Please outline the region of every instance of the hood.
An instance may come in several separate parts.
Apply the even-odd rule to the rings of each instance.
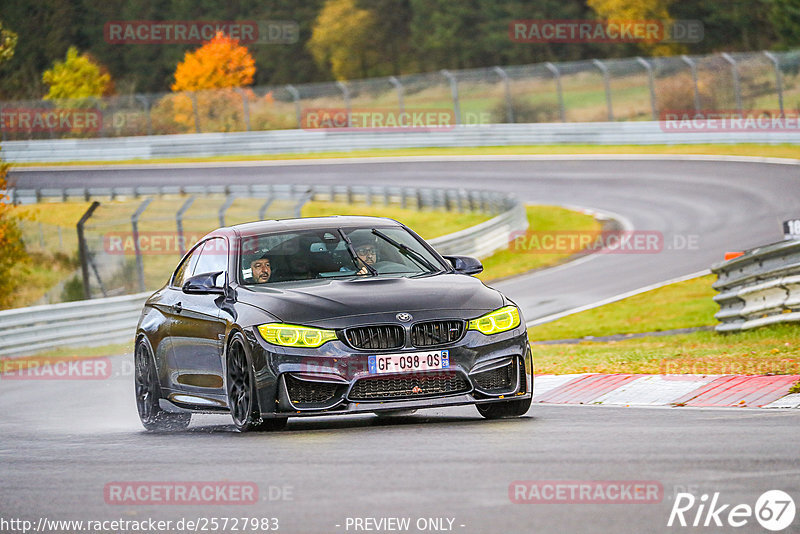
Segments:
[[[416,320],[437,317],[462,318],[474,317],[502,306],[505,301],[500,293],[484,285],[476,278],[459,274],[438,274],[430,276],[411,278],[368,277],[344,280],[320,279],[297,282],[240,287],[237,291],[237,300],[262,309],[287,323],[332,328],[385,321],[396,322],[395,315],[399,312],[410,312]]]

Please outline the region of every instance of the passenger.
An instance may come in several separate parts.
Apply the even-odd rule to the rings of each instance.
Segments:
[[[268,282],[272,274],[271,262],[269,257],[266,253],[259,258],[252,261],[250,265],[253,279],[255,283],[259,284]]]

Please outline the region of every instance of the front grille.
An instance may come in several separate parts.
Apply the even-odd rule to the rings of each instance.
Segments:
[[[343,385],[341,384],[325,382],[315,382],[296,379],[292,376],[287,374],[285,378],[289,398],[292,404],[313,404],[326,403],[333,399],[336,393],[337,388]]]
[[[427,347],[448,344],[459,340],[463,336],[465,323],[459,320],[448,320],[446,321],[434,321],[418,323],[413,326],[411,334],[412,344],[418,347]]]
[[[405,339],[404,330],[402,326],[396,325],[377,325],[352,328],[345,330],[345,336],[348,343],[355,348],[370,350],[393,349],[403,347]]]
[[[477,387],[487,392],[496,391],[506,391],[512,388],[515,384],[515,365],[511,361],[508,365],[487,371],[478,373],[472,377]]]
[[[407,399],[438,395],[462,393],[470,390],[469,385],[461,373],[453,371],[441,372],[423,373],[412,375],[399,375],[384,377],[379,376],[363,378],[356,382],[349,395],[350,399],[359,400]]]

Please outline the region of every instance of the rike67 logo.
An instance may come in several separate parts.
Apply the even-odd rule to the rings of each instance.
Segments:
[[[796,514],[796,509],[794,501],[787,493],[780,490],[772,490],[764,492],[757,500],[754,507],[744,503],[736,504],[726,503],[720,499],[720,493],[716,492],[711,496],[703,494],[698,498],[691,493],[677,493],[668,521],[666,526],[695,527],[730,527],[739,528],[752,523],[753,518],[765,529],[776,532],[786,529],[792,525]]]

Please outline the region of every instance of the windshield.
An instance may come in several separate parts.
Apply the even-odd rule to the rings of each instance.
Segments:
[[[443,267],[437,258],[432,254],[405,228],[395,227],[363,227],[359,228],[335,228],[261,234],[241,237],[240,274],[241,283],[245,285],[272,284],[276,283],[325,278],[349,278],[371,276],[412,276],[442,271]]]

